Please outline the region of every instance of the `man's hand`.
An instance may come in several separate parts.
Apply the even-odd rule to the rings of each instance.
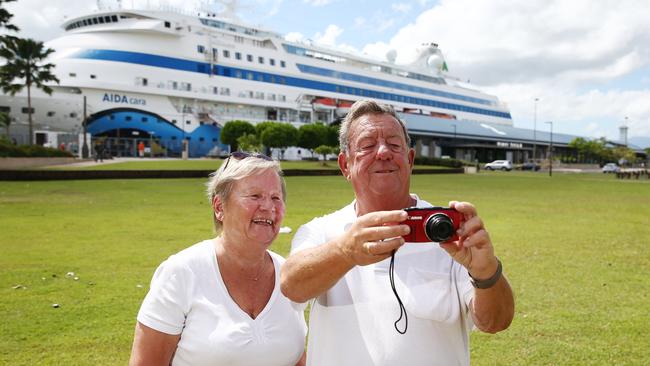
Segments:
[[[407,225],[397,224],[407,219],[407,213],[401,209],[394,211],[381,211],[369,213],[358,217],[354,224],[344,233],[336,238],[321,245],[296,252],[289,256],[281,269],[281,286],[283,294],[295,302],[303,302],[318,296],[332,287],[351,269],[358,265],[366,265],[378,262],[390,256],[392,252],[404,244],[404,240],[401,236],[409,233],[410,229]]]
[[[483,222],[478,215],[476,209],[471,203],[465,202],[450,201],[449,207],[455,209],[459,212],[464,215],[465,220],[458,231],[459,240],[454,242],[440,243],[441,247],[447,251],[457,262],[467,268],[472,277],[480,279],[490,278],[495,272],[497,268],[497,262],[491,240],[488,233],[485,228]]]
[[[476,279],[483,280],[491,278],[497,270],[498,263],[494,253],[494,249],[488,233],[485,229],[483,223],[472,204],[465,202],[450,201],[449,206],[464,214],[465,220],[458,231],[459,239],[454,242],[440,243],[441,247],[447,251],[455,260],[468,269],[470,275]],[[470,308],[474,324],[484,332],[494,333],[506,329],[510,324],[514,316],[514,296],[505,275],[501,275],[495,284],[487,289],[476,289]]]
[[[406,220],[407,216],[406,212],[402,210],[396,210],[394,211],[386,211],[372,212],[359,217],[346,233],[341,236],[337,242],[337,246],[343,257],[351,266],[358,265],[366,265],[378,262],[390,257],[391,253],[405,243],[402,237],[410,232],[410,227],[407,225],[400,225],[396,223]]]

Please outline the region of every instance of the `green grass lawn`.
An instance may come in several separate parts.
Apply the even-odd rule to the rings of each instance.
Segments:
[[[471,334],[472,365],[644,365],[650,362],[646,332],[650,321],[650,180],[624,181],[599,174],[556,174],[552,178],[540,173],[483,173],[471,175],[414,175],[411,190],[432,203],[443,205],[453,199],[474,202],[485,222],[515,293],[517,304],[515,321],[508,330],[497,335]],[[156,265],[171,254],[212,235],[210,208],[204,194],[204,181],[199,179],[0,182],[0,315],[0,365],[29,365],[126,364],[129,356],[136,314]],[[287,177],[289,197],[285,225],[295,229],[304,222],[345,205],[353,198],[351,188],[342,177]],[[286,256],[292,236],[282,234],[271,248]],[[78,280],[65,275],[73,271]]]

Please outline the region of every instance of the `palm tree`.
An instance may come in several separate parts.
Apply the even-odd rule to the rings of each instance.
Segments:
[[[17,31],[20,29],[14,25],[9,23],[13,15],[3,8],[3,3],[6,3],[16,1],[14,0],[0,0],[0,28],[5,28],[9,30]]]
[[[11,119],[10,115],[6,112],[0,112],[0,126],[4,126],[4,127],[6,130],[6,135],[8,139],[9,137],[9,128],[11,123]]]
[[[55,50],[48,48],[44,48],[43,42],[39,42],[31,39],[23,39],[11,36],[5,36],[1,39],[3,46],[0,50],[0,58],[4,58],[6,62],[0,69],[0,88],[5,92],[13,96],[27,86],[28,121],[29,123],[29,144],[33,144],[33,129],[31,99],[31,89],[33,85],[51,96],[53,89],[43,83],[52,81],[57,83],[60,81],[51,72],[55,65],[50,63],[43,64],[43,60],[47,58]]]

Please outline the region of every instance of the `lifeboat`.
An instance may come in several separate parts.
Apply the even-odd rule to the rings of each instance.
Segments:
[[[435,112],[430,112],[430,116],[439,118],[448,119],[457,119],[455,115],[445,113]]]
[[[421,109],[413,108],[403,108],[403,113],[416,114],[422,114],[422,113]]]
[[[337,115],[342,116],[346,115],[349,111],[353,103],[354,102],[348,101],[339,101],[337,104],[336,113]]]
[[[312,105],[314,110],[319,111],[328,111],[333,110],[337,108],[337,105],[335,100],[330,98],[317,98],[313,100]]]

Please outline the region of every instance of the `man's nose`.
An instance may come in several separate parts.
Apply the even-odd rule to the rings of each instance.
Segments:
[[[377,158],[381,160],[388,160],[392,158],[392,156],[390,148],[388,144],[384,141],[382,141],[378,142]]]

